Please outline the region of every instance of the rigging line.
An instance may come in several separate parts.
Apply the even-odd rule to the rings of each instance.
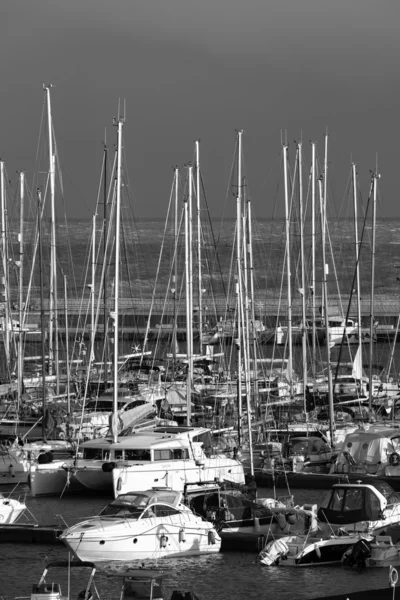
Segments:
[[[214,230],[213,226],[207,198],[202,177],[202,173],[200,171],[200,178],[202,189],[203,196],[207,211],[207,215],[210,228],[211,235],[214,253],[213,258],[213,263],[211,266],[211,270],[213,273],[213,267],[215,263],[217,263],[218,271],[220,276],[223,289],[223,293],[226,299],[227,295],[226,288],[224,279],[222,275],[222,270],[218,248],[218,242],[215,237]],[[211,281],[211,285],[213,285],[213,281]]]
[[[346,324],[349,317],[356,278],[357,273],[357,269],[359,265],[360,257],[360,252],[359,252],[357,261],[353,272],[353,276],[350,294],[349,297],[346,314]],[[374,177],[372,177],[368,199],[364,217],[363,228],[362,226],[361,236],[359,244],[361,249],[364,234],[366,230],[366,226],[368,211],[372,197],[372,193],[374,181]],[[343,346],[343,339],[340,345],[338,359],[335,373],[334,382],[335,387],[339,371],[340,360]]]
[[[157,267],[151,300],[145,335],[143,345],[144,349],[146,346],[150,330],[150,321],[155,302],[157,284],[161,268],[163,250],[165,245],[168,229],[168,218],[172,210],[173,205],[174,193],[176,183],[175,176],[171,189],[169,203],[167,213],[167,217],[164,224],[163,236]],[[179,233],[174,241],[173,259],[172,264],[176,261]],[[169,285],[165,292],[164,305],[162,315],[163,318],[164,314],[167,297],[169,293]],[[183,216],[181,213],[181,221],[178,230],[180,231]],[[161,333],[161,328],[159,334]]]

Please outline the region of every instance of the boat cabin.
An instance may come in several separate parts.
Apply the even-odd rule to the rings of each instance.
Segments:
[[[140,432],[127,436],[119,436],[118,441],[114,444],[111,437],[94,439],[80,445],[82,459],[86,460],[95,460],[104,461],[123,460],[139,462],[152,462],[174,460],[184,460],[193,459],[197,461],[213,454],[213,447],[211,433],[209,429],[172,426],[174,427],[155,428],[151,431]]]
[[[367,429],[359,429],[346,435],[341,450],[334,467],[335,473],[353,473],[381,475],[389,476],[396,475],[400,475],[400,430],[396,428],[388,428],[377,425],[371,426]]]
[[[141,515],[146,516],[167,516],[182,503],[182,496],[181,492],[163,488],[153,488],[153,489],[140,492],[125,493],[120,495],[103,509],[99,516],[122,518],[137,518]]]
[[[393,490],[390,485],[383,481],[377,481],[372,484],[335,484],[319,507],[317,515],[319,521],[337,525],[346,525],[358,522],[373,521],[377,521],[383,519],[385,510],[400,501],[400,495]]]

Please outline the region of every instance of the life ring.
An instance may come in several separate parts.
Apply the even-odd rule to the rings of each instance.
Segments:
[[[389,457],[389,464],[392,466],[399,466],[400,464],[400,456],[397,452],[393,452]]]
[[[389,582],[391,586],[391,587],[395,587],[398,581],[398,573],[397,569],[391,566],[390,565],[389,576]]]

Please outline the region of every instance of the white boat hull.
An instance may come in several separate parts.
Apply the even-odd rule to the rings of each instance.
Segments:
[[[127,492],[136,491],[144,488],[149,489],[153,487],[171,487],[179,491],[184,491],[185,485],[189,483],[198,483],[202,481],[227,481],[239,484],[245,484],[243,468],[242,464],[235,460],[222,457],[220,461],[216,458],[207,459],[204,465],[197,465],[194,460],[175,461],[130,465],[117,465],[112,472],[114,497]]]
[[[15,499],[9,498],[0,498],[0,524],[11,524],[16,522],[26,509],[25,503]]]
[[[161,558],[172,557],[194,556],[220,552],[221,541],[211,524],[204,521],[198,517],[179,515],[172,515],[161,522],[156,518],[148,518],[130,522],[129,519],[107,526],[96,520],[87,522],[87,528],[82,532],[82,524],[76,533],[73,527],[62,534],[61,539],[80,560],[89,561],[96,563],[110,561],[157,560]]]

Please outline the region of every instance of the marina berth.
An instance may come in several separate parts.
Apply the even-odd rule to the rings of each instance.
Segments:
[[[183,502],[182,494],[175,490],[154,488],[146,491],[133,492],[122,495],[108,505],[99,516],[82,522],[63,531],[60,538],[79,560],[90,560],[94,562],[158,559],[168,557],[193,556],[220,552],[221,540],[212,524],[201,517],[194,514]]]

